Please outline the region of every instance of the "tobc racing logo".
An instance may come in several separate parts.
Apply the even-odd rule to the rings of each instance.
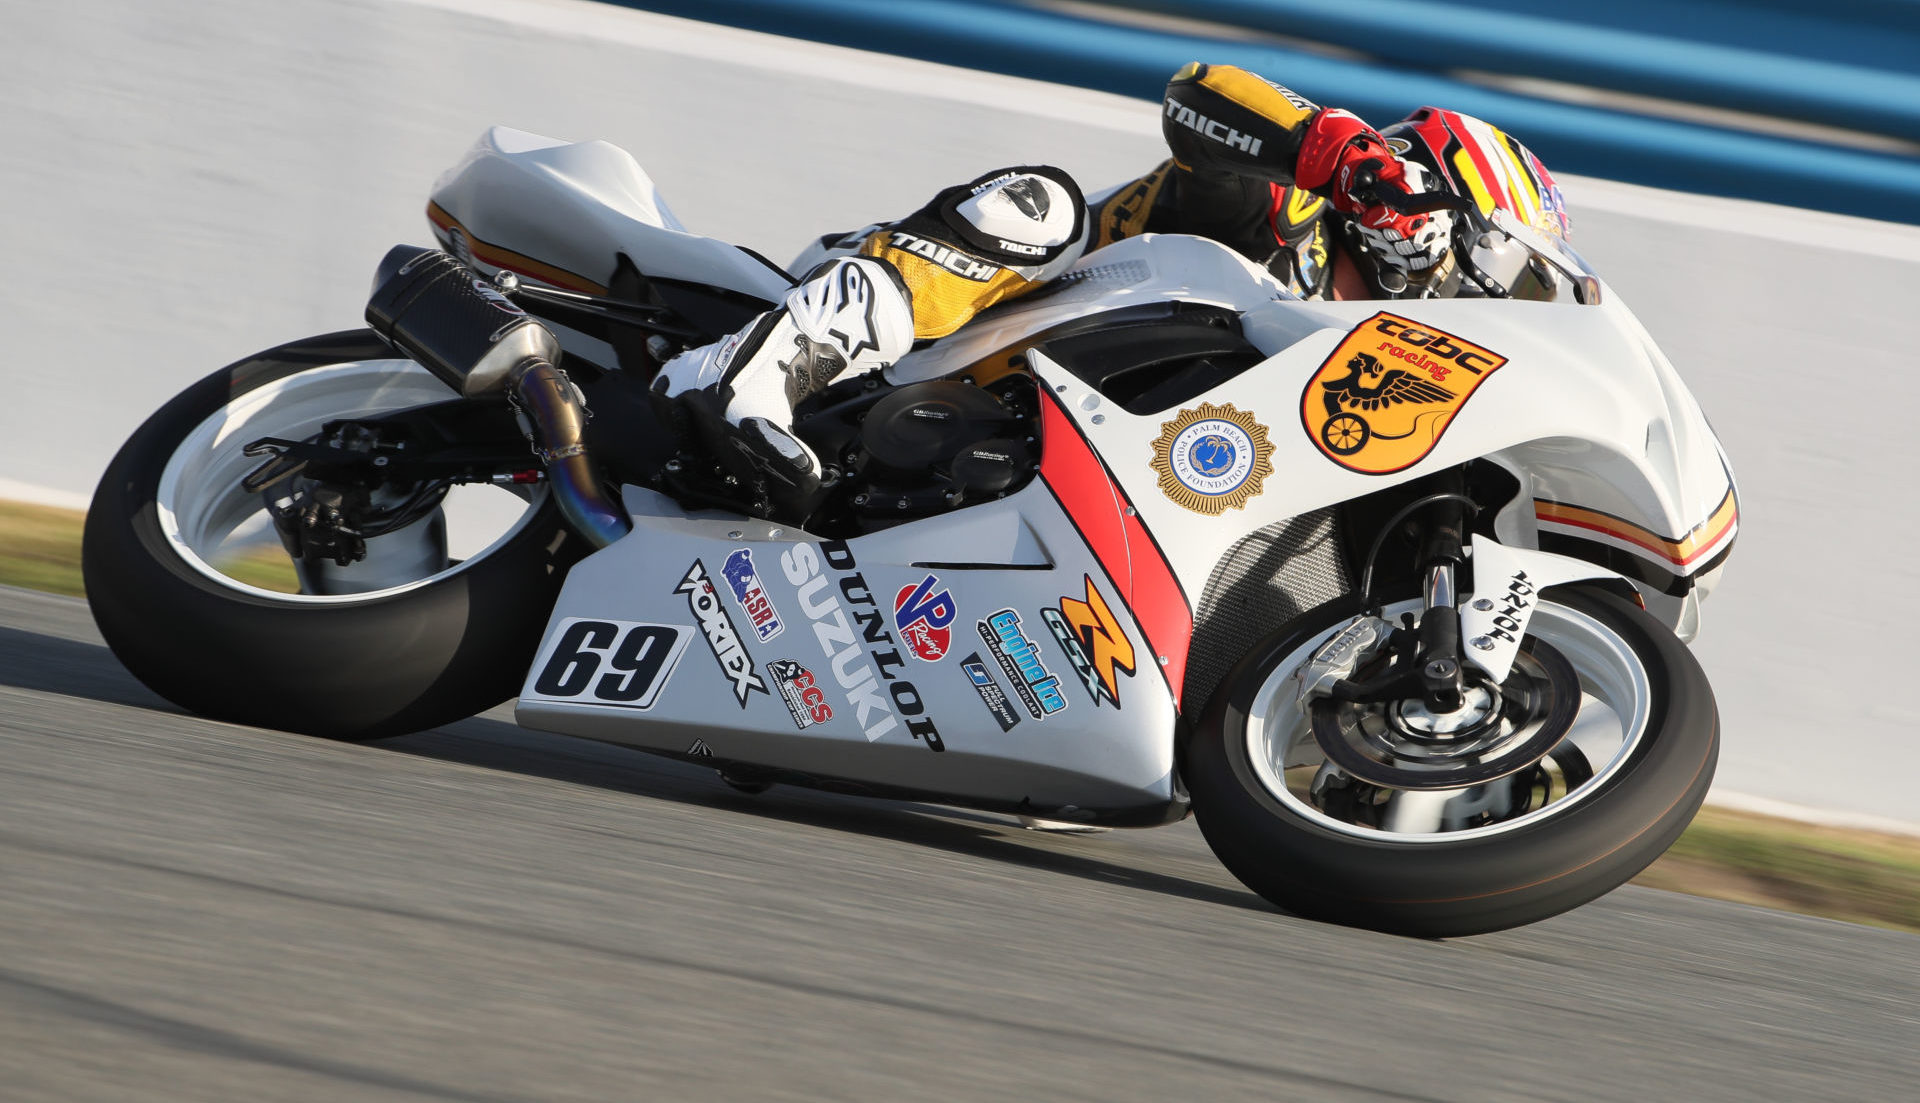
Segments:
[[[972,652],[961,663],[962,669],[1003,732],[1010,731],[1020,722],[1020,717],[1012,707],[1007,696],[984,664],[978,652]]]
[[[894,603],[896,627],[913,654],[922,661],[935,662],[945,657],[951,641],[950,626],[957,614],[956,606],[948,590],[935,588],[941,584],[936,576],[929,574],[918,584],[904,587],[898,592]]]
[[[1062,598],[1059,608],[1043,608],[1041,616],[1096,705],[1104,703],[1120,709],[1118,677],[1122,672],[1131,678],[1135,670],[1135,652],[1123,629],[1098,591],[1090,576],[1084,576],[1085,600]]]
[[[767,670],[774,678],[781,696],[797,728],[803,730],[812,725],[829,721],[833,718],[833,712],[823,688],[818,685],[814,674],[795,660],[779,659],[767,663]]]
[[[780,556],[783,574],[797,589],[802,611],[807,615],[836,680],[856,712],[856,722],[870,742],[878,740],[905,723],[908,733],[935,751],[945,751],[944,743],[914,684],[895,673],[908,665],[886,629],[886,619],[845,541],[829,540],[818,545],[798,544]],[[834,594],[834,582],[822,571],[822,558],[826,566],[841,574]],[[847,604],[855,607],[850,617]]]
[[[1427,456],[1478,386],[1508,360],[1467,340],[1382,311],[1355,327],[1311,376],[1302,397],[1302,425],[1326,457],[1342,467],[1365,474],[1389,474],[1409,468]]]
[[[784,627],[780,617],[756,572],[751,549],[735,549],[723,563],[722,574],[736,600],[751,623],[760,642],[765,643],[779,636]]]
[[[1030,715],[1041,720],[1065,709],[1069,703],[1060,688],[1059,679],[1048,670],[1040,656],[1038,646],[1023,634],[1019,614],[1010,608],[998,611],[976,625],[978,632],[1008,678]]]
[[[697,620],[701,631],[723,674],[731,684],[738,704],[744,710],[751,692],[769,693],[767,685],[754,669],[754,661],[744,645],[702,562],[696,559],[673,592],[687,596],[689,608]]]

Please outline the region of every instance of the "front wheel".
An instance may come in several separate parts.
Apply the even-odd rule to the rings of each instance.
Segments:
[[[1521,662],[1504,687],[1530,698],[1501,746],[1530,748],[1525,766],[1487,770],[1485,757],[1458,762],[1461,783],[1451,788],[1429,771],[1447,768],[1433,759],[1396,761],[1393,748],[1434,746],[1431,736],[1396,742],[1394,730],[1418,710],[1411,702],[1379,707],[1378,717],[1349,718],[1345,727],[1379,762],[1358,762],[1329,737],[1325,716],[1317,739],[1312,705],[1300,705],[1297,673],[1350,618],[1351,608],[1318,610],[1260,646],[1237,666],[1207,711],[1187,748],[1187,779],[1200,828],[1222,863],[1254,891],[1298,915],[1404,934],[1435,937],[1490,932],[1546,918],[1594,899],[1635,876],[1669,847],[1697,812],[1711,780],[1718,749],[1717,715],[1710,687],[1696,660],[1671,632],[1631,603],[1596,588],[1564,587],[1547,591],[1530,624]],[[1336,760],[1343,758],[1372,779],[1363,780]],[[1565,732],[1541,745],[1539,730]]]
[[[87,515],[83,547],[84,586],[97,624],[115,655],[149,688],[189,710],[213,718],[336,738],[369,738],[420,730],[472,715],[514,695],[530,662],[566,570],[585,550],[539,484],[530,495],[475,485],[479,504],[458,508],[453,496],[403,529],[367,541],[368,555],[316,586],[310,564],[291,564],[272,537],[262,494],[245,492],[241,479],[263,462],[245,447],[263,437],[302,440],[336,419],[373,417],[450,400],[451,392],[420,366],[401,359],[364,329],[291,343],[220,370],[175,398],[143,424],[108,466]],[[281,584],[261,579],[260,557],[275,555]],[[448,516],[472,552],[448,545]]]

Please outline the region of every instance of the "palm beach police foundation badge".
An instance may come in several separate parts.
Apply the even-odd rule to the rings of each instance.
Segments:
[[[1271,458],[1274,448],[1269,441],[1267,428],[1230,404],[1203,403],[1197,408],[1182,410],[1173,420],[1163,423],[1161,434],[1153,443],[1152,467],[1159,475],[1158,486],[1176,504],[1198,513],[1215,517],[1230,508],[1244,508],[1246,502],[1261,493],[1264,479],[1273,473]]]
[[[1356,326],[1310,377],[1302,398],[1302,426],[1325,456],[1344,468],[1366,474],[1390,474],[1417,464],[1435,448],[1445,430],[1479,385],[1507,362],[1507,358],[1457,336],[1383,311]]]

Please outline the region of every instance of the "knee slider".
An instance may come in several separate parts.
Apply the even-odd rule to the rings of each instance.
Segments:
[[[1074,264],[1084,250],[1088,233],[1085,201],[1079,187],[1065,171],[1050,166],[1023,166],[989,173],[956,190],[938,205],[937,215],[967,248],[1036,282],[1053,278]]]

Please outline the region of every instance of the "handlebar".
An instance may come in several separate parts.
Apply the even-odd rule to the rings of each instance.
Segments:
[[[1383,206],[1403,215],[1425,214],[1440,210],[1463,212],[1474,208],[1474,204],[1466,197],[1445,190],[1416,193],[1409,193],[1392,186],[1384,186],[1374,169],[1363,167],[1356,171],[1349,187],[1349,193],[1362,203],[1373,206]]]

